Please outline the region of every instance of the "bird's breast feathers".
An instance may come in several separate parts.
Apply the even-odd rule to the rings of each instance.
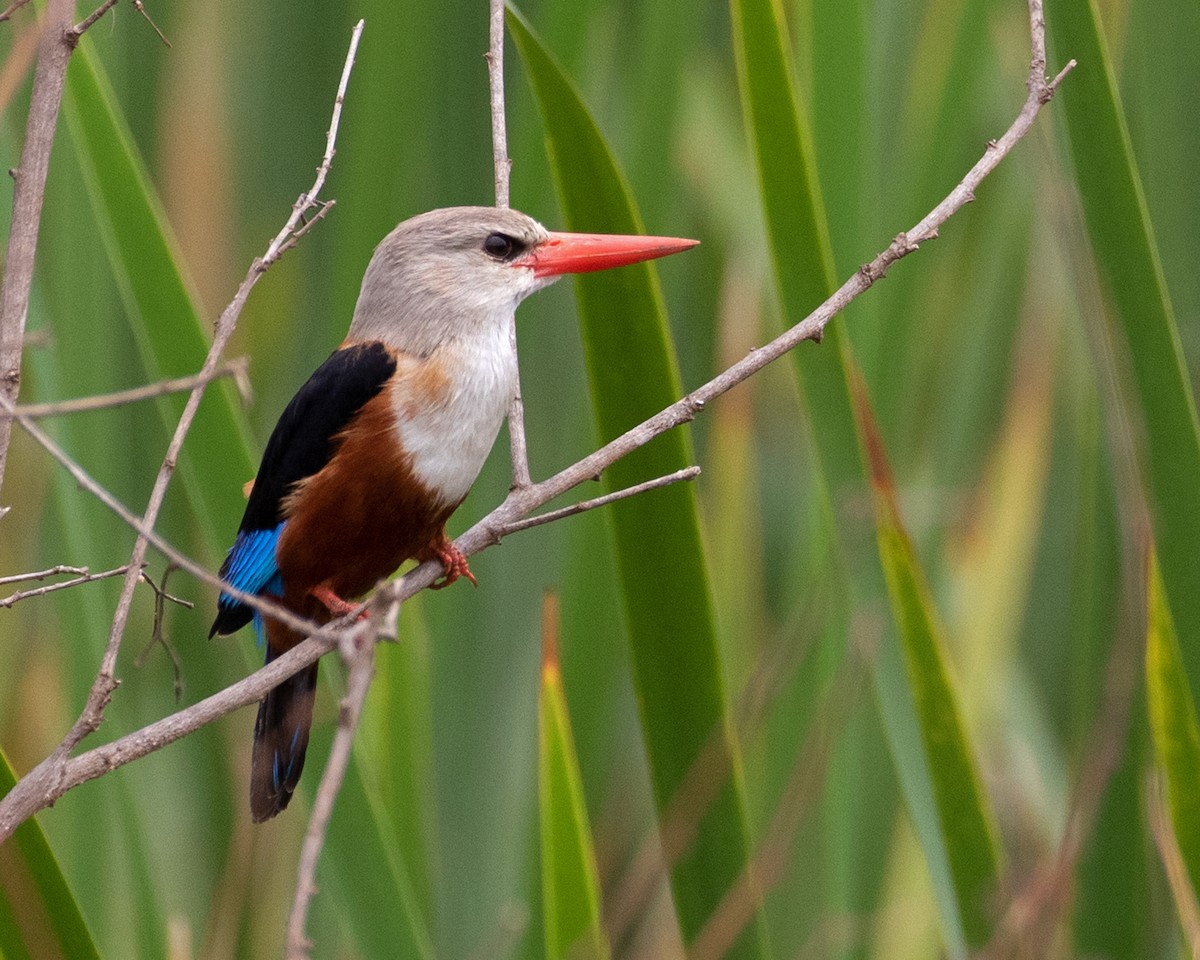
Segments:
[[[445,504],[456,504],[465,497],[484,464],[517,387],[517,362],[510,345],[506,325],[496,324],[480,335],[446,343],[423,361],[401,354],[392,393],[398,438],[409,460],[414,476]]]

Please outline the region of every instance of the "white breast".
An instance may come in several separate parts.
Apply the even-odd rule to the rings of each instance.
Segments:
[[[401,375],[393,395],[396,413],[396,428],[416,478],[448,505],[463,500],[482,468],[517,388],[517,362],[510,345],[506,323],[496,323],[467,340],[446,344],[425,361],[411,361],[413,376]]]

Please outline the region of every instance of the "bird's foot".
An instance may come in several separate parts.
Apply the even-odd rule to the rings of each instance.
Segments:
[[[357,605],[347,601],[336,594],[330,586],[327,580],[310,589],[309,594],[325,606],[332,617],[336,618],[348,615],[356,609]],[[368,614],[364,609],[356,619],[361,620],[367,618]]]
[[[478,585],[475,577],[469,568],[466,556],[443,534],[440,538],[430,543],[417,557],[418,561],[436,560],[442,564],[444,571],[443,577],[430,585],[433,590],[441,589],[454,583],[461,577],[466,577],[474,586]]]

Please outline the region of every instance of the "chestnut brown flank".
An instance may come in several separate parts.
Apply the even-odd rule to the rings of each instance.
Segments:
[[[347,599],[359,597],[443,535],[444,523],[458,504],[438,505],[434,496],[413,475],[409,460],[395,440],[395,417],[391,388],[385,389],[368,402],[340,436],[340,449],[322,470],[300,482],[284,502],[283,512],[288,521],[275,552],[285,587],[284,604],[321,623],[330,620],[329,612],[308,592],[325,581],[337,596]],[[277,624],[269,623],[270,645],[281,653],[303,638]]]

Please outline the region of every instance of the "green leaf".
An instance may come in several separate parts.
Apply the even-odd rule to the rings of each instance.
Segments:
[[[1194,891],[1200,891],[1200,725],[1183,666],[1182,652],[1165,593],[1157,557],[1151,553],[1148,580],[1148,621],[1146,661],[1147,704],[1157,763],[1167,775],[1167,796],[1178,843]]]
[[[1144,491],[1150,511],[1165,595],[1179,635],[1188,641],[1182,655],[1194,701],[1200,687],[1200,603],[1200,549],[1200,430],[1173,310],[1164,281],[1157,248],[1097,8],[1092,0],[1047,0],[1048,34],[1059,61],[1074,57],[1079,63],[1058,90],[1088,234],[1100,277],[1128,351],[1134,389],[1144,430],[1140,459]]]
[[[942,833],[967,943],[978,948],[988,941],[992,925],[989,903],[999,874],[995,832],[959,711],[936,611],[897,507],[894,484],[880,447],[878,429],[864,404],[859,407],[866,448],[872,456],[872,481],[881,558],[903,646],[908,679],[916,709]]]
[[[362,956],[430,960],[437,955],[410,874],[402,855],[402,845],[393,830],[363,757],[364,749],[356,743],[329,825],[326,849],[318,868],[318,885],[329,883],[335,893],[345,931],[353,938]],[[310,750],[320,761],[327,757],[334,730],[333,725],[314,725]],[[315,796],[324,762],[317,764],[302,781],[308,797]]]
[[[539,709],[539,807],[540,813],[545,947],[547,960],[567,958],[606,958],[611,954],[601,926],[599,882],[576,750],[556,652],[550,644],[543,662]]]
[[[17,829],[11,842],[0,851],[0,931],[0,954],[13,959],[27,955],[26,943],[41,942],[41,937],[48,933],[62,956],[71,960],[86,960],[99,957],[90,932],[37,819],[30,818]],[[0,750],[0,797],[6,794],[15,786],[16,776],[4,753]],[[35,917],[39,930],[26,932],[18,924],[12,901],[18,894],[21,899],[21,915],[31,923]],[[31,898],[38,904],[35,910],[26,898]]]
[[[614,504],[611,510],[626,619],[632,646],[636,683],[658,811],[665,811],[710,736],[724,737],[732,772],[700,822],[693,845],[672,869],[672,887],[685,943],[693,939],[747,863],[747,843],[735,745],[730,737],[708,579],[692,486],[681,484]],[[577,277],[576,288],[598,434],[608,440],[673,402],[681,391],[657,275],[650,264]],[[578,93],[516,10],[510,6],[508,22],[543,115],[551,165],[568,229],[638,234],[644,231],[624,178]],[[688,432],[677,428],[611,467],[604,476],[610,490],[675,471],[692,462]],[[754,931],[743,932],[731,956],[759,957],[764,951],[759,918]]]
[[[102,68],[86,38],[75,53],[68,75],[64,105],[69,130],[84,167],[84,176],[108,257],[147,376],[151,379],[189,375],[200,369],[208,349],[209,335],[180,265],[183,261]],[[249,479],[257,468],[247,422],[229,382],[216,382],[209,387],[179,462],[179,476],[194,514],[203,531],[224,529],[237,520],[244,506],[238,477]],[[156,400],[167,433],[172,432],[185,402],[180,395]]]
[[[813,169],[813,152],[802,102],[796,97],[783,12],[778,0],[730,0],[735,53],[748,136],[754,148],[775,276],[786,323],[796,324],[832,293],[835,284],[830,243],[821,196]],[[855,609],[872,606],[887,593],[905,644],[922,639],[905,635],[914,627],[904,596],[885,586],[885,575],[896,562],[884,527],[860,520],[842,504],[865,501],[869,491],[864,466],[869,455],[887,465],[881,440],[868,452],[856,424],[859,417],[875,421],[864,386],[852,394],[849,382],[861,382],[845,325],[834,320],[819,351],[804,346],[793,353],[810,418],[812,433],[836,520],[834,553],[855,576],[846,585]],[[933,701],[921,705],[921,695],[951,695],[949,684],[920,687],[899,680],[902,658],[889,631],[872,668],[879,709],[904,794],[937,892],[947,950],[954,956],[964,952],[963,942],[978,943],[983,937],[981,905],[962,903],[962,863],[975,864],[978,851],[950,849],[957,837],[946,833],[944,797],[939,794],[939,772],[927,748],[940,731],[926,725],[950,706]],[[920,577],[914,556],[909,555],[905,576]]]

